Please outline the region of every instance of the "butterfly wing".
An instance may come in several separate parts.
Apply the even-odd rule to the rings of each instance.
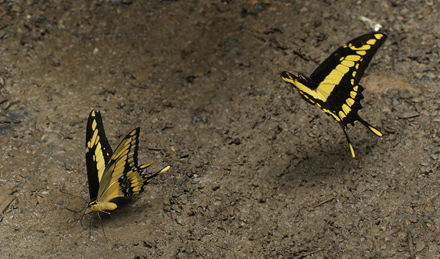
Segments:
[[[100,182],[104,173],[106,165],[107,165],[113,152],[107,138],[106,138],[101,116],[100,112],[96,110],[92,110],[89,116],[86,131],[86,160],[88,181],[90,198],[91,201],[96,200],[98,193]]]
[[[153,161],[147,163],[140,166],[138,166],[138,161],[137,156],[139,140],[139,127],[128,134],[120,143],[113,154],[105,170],[98,193],[98,201],[103,204],[109,202],[115,198],[132,196],[133,195],[143,191],[143,187],[154,177],[168,170],[169,166],[163,169],[151,176],[148,177],[141,171],[151,165]]]
[[[348,71],[347,68],[357,72],[354,76],[348,76],[339,80],[343,83],[347,81],[350,85],[354,85],[358,84],[370,62],[373,56],[386,40],[387,36],[381,33],[373,33],[364,35],[350,41],[339,48],[335,51],[314,70],[310,77],[314,82],[323,82],[333,70],[340,70],[344,75],[343,71]],[[354,80],[353,84],[349,80],[353,78]],[[353,60],[354,64],[349,62]],[[347,62],[341,62],[345,60]]]
[[[374,55],[387,38],[386,34],[378,33],[372,33],[357,38],[345,44],[334,52],[323,62],[314,71],[309,78],[302,75],[296,76],[287,72],[282,72],[281,76],[284,81],[293,85],[298,89],[303,98],[310,103],[318,105],[323,111],[338,121],[342,128],[348,142],[353,157],[355,157],[354,149],[347,134],[346,129],[348,124],[354,124],[355,121],[359,121],[375,134],[382,137],[382,133],[364,120],[358,115],[358,111],[363,107],[360,102],[364,97],[362,94],[363,88],[359,83],[369,63]]]
[[[340,121],[345,126],[352,124],[359,119],[357,112],[361,107],[360,100],[364,98],[362,94],[363,88],[359,82],[374,55],[387,38],[383,33],[374,33],[361,36],[345,44],[329,56],[310,76],[310,80],[314,82],[316,86],[315,90],[319,95],[324,106],[336,120]],[[378,131],[370,127],[368,128],[378,135]]]

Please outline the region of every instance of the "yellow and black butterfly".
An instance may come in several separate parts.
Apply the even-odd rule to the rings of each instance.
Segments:
[[[92,211],[105,212],[111,211],[117,208],[117,205],[112,201],[117,198],[128,197],[143,191],[143,187],[153,178],[164,172],[168,171],[170,167],[168,166],[153,174],[148,176],[142,172],[154,162],[152,161],[138,166],[137,156],[139,140],[139,128],[134,129],[123,139],[114,152],[113,152],[105,135],[104,129],[100,112],[96,110],[92,110],[89,116],[86,131],[86,160],[90,199],[88,206]]]
[[[359,83],[369,63],[379,47],[383,44],[387,37],[384,33],[373,33],[361,36],[345,44],[334,52],[322,63],[317,67],[309,78],[301,74],[296,76],[288,72],[282,72],[281,76],[284,81],[291,84],[297,88],[304,99],[311,104],[315,104],[321,108],[325,113],[332,116],[341,125],[349,145],[352,156],[355,157],[354,149],[348,136],[346,131],[348,124],[354,125],[354,121],[359,121],[371,131],[378,136],[382,136],[381,132],[361,118],[357,113],[362,107],[360,102],[364,97],[362,94],[363,88]]]

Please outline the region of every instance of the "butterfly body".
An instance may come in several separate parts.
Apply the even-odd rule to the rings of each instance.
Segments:
[[[166,171],[170,168],[169,165],[158,172],[149,176],[143,173],[144,169],[151,165],[153,161],[138,166],[137,156],[139,140],[139,128],[136,128],[127,135],[113,152],[105,135],[102,119],[99,111],[92,110],[89,116],[86,133],[86,159],[89,188],[90,200],[88,207],[93,211],[103,212],[115,210],[117,207],[116,203],[112,202],[114,199],[132,196],[143,191],[143,187],[153,178]]]
[[[282,72],[281,76],[283,80],[297,88],[301,95],[306,101],[319,107],[328,115],[332,116],[341,126],[347,139],[352,156],[355,157],[354,149],[346,132],[348,124],[354,125],[354,122],[359,121],[371,131],[378,136],[382,136],[381,132],[361,118],[357,113],[362,107],[360,102],[364,97],[362,93],[364,89],[359,83],[369,63],[379,47],[383,44],[387,37],[384,33],[372,33],[357,38],[345,44],[330,55],[325,61],[321,63],[309,77],[300,74],[296,76],[288,72]]]
[[[90,210],[100,212],[116,210],[117,206],[115,203],[111,202],[99,202],[95,200],[96,201],[89,202],[88,204],[88,208],[89,206]]]

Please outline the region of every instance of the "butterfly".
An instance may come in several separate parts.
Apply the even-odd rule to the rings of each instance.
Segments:
[[[380,33],[371,33],[359,37],[350,41],[339,48],[334,52],[316,68],[309,78],[301,74],[297,76],[285,71],[281,73],[282,79],[297,88],[304,99],[311,104],[315,104],[323,110],[328,115],[332,116],[341,126],[348,142],[353,159],[355,156],[354,149],[348,136],[346,131],[348,124],[354,125],[354,122],[359,121],[377,136],[382,136],[382,133],[359,116],[358,111],[363,108],[360,102],[364,97],[361,92],[365,89],[359,83],[369,63],[374,55],[387,38],[386,34]]]
[[[88,119],[86,133],[86,160],[90,199],[88,206],[89,210],[100,212],[108,212],[116,209],[117,205],[113,201],[117,198],[128,197],[143,191],[143,187],[152,179],[160,174],[170,170],[170,165],[151,175],[144,174],[143,170],[151,165],[153,161],[138,166],[137,156],[139,140],[139,128],[134,129],[121,141],[114,153],[105,135],[102,119],[100,112],[96,110],[92,110]]]

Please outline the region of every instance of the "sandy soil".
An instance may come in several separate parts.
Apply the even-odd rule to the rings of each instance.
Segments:
[[[382,1],[279,1],[133,1],[1,1],[0,8],[0,139],[1,143],[0,162],[1,197],[0,248],[3,257],[16,257],[161,258],[269,258],[432,258],[440,256],[440,206],[439,202],[440,114],[439,2]],[[280,78],[280,71],[308,74],[335,49],[353,38],[372,31],[372,27],[359,19],[361,15],[381,24],[389,37],[372,61],[361,83],[366,89],[360,116],[383,131],[384,137],[378,138],[360,124],[348,129],[358,157],[352,159],[340,126],[316,107],[308,104]],[[128,201],[110,215],[88,214],[77,224],[88,198],[85,162],[85,126],[91,108],[101,109],[107,135],[113,147],[133,128],[141,126],[140,163],[155,159],[154,170],[170,164],[172,169],[154,180],[142,194]]]

